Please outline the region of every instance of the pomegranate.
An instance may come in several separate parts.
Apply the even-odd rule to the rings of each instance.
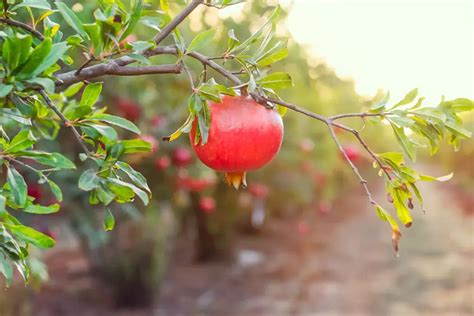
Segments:
[[[156,158],[155,161],[155,166],[158,170],[162,170],[166,169],[170,166],[171,162],[168,156],[161,156],[163,157]]]
[[[119,97],[113,97],[113,101],[118,112],[118,114],[126,119],[131,121],[133,122],[137,122],[140,118],[142,113],[142,109],[141,108],[138,104],[131,100],[126,99]]]
[[[262,184],[254,183],[249,186],[249,192],[255,197],[261,199],[266,199],[266,198],[268,195],[269,191],[268,187]]]
[[[210,102],[209,106],[211,118],[208,141],[204,144],[195,144],[196,123],[195,121],[190,133],[191,144],[199,159],[207,166],[218,171],[225,172],[226,183],[233,185],[237,189],[241,184],[246,187],[246,172],[260,168],[270,162],[277,154],[281,146],[283,135],[283,124],[280,115],[274,110],[268,109],[248,97],[236,97],[224,96],[221,103]]]
[[[214,212],[215,210],[216,205],[215,204],[215,200],[211,197],[204,197],[200,199],[199,204],[199,209],[204,213],[209,214]]]
[[[306,153],[310,153],[314,148],[315,146],[314,142],[310,139],[308,138],[304,138],[306,139],[301,140],[300,145],[299,143],[300,150]]]
[[[360,154],[357,148],[351,145],[346,147],[345,146],[344,150],[346,154],[350,161],[355,162],[360,159]]]
[[[41,187],[37,184],[35,183],[33,183],[28,185],[27,192],[28,196],[32,197],[36,200],[38,200],[42,198],[42,196],[43,196]]]
[[[177,167],[184,167],[188,165],[192,162],[192,155],[190,151],[187,148],[183,147],[178,147],[174,152],[172,158],[173,164]]]

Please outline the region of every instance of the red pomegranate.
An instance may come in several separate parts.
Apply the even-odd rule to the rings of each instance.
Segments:
[[[199,204],[199,209],[204,213],[209,214],[214,212],[215,210],[216,205],[215,204],[215,200],[211,197],[204,197],[200,199]]]
[[[114,96],[113,101],[117,110],[118,114],[128,120],[135,122],[139,120],[141,116],[142,112],[142,108],[138,104],[131,100],[126,99],[119,97],[115,97]]]
[[[308,138],[304,138],[306,139],[301,140],[300,145],[299,143],[300,150],[306,153],[310,153],[314,148],[315,146],[314,142],[310,139]]]
[[[360,154],[359,150],[355,147],[351,145],[343,148],[346,154],[350,161],[355,162],[360,159]],[[342,153],[341,155],[343,156]]]
[[[163,156],[155,159],[155,166],[158,170],[162,170],[166,169],[170,166],[171,162],[168,156]]]
[[[178,167],[184,167],[188,165],[192,162],[192,155],[190,151],[187,148],[183,147],[178,147],[174,152],[172,157],[172,161],[175,166]]]
[[[246,187],[246,172],[260,168],[270,162],[277,154],[281,146],[283,135],[283,124],[280,115],[274,110],[268,109],[248,97],[236,97],[224,96],[221,103],[210,102],[209,106],[211,115],[211,120],[208,141],[204,144],[194,144],[196,124],[192,127],[190,135],[191,144],[199,159],[207,166],[218,171],[225,172],[226,182],[238,189],[242,183]]]
[[[41,199],[43,195],[42,192],[41,186],[35,183],[33,183],[28,185],[27,192],[28,196],[32,197],[36,200],[37,200]]]
[[[261,199],[266,199],[269,193],[269,191],[268,187],[262,184],[254,183],[249,186],[249,192],[255,197]]]

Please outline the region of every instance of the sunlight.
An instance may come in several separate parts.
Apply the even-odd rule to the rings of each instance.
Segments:
[[[365,95],[374,95],[378,89],[389,89],[393,97],[398,97],[415,87],[431,101],[438,101],[441,95],[451,98],[463,96],[473,98],[473,3],[467,0],[424,1],[426,0],[406,1],[385,0],[381,1],[367,0],[334,1],[318,0],[295,0],[287,24],[290,31],[297,41],[308,44],[316,58],[327,62],[341,77],[354,78],[358,92]]]

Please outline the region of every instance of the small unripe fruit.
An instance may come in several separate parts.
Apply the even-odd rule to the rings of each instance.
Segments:
[[[215,204],[215,200],[211,197],[204,197],[200,199],[199,204],[199,209],[204,213],[209,214],[214,212],[215,210],[216,205]]]
[[[172,157],[172,161],[175,166],[178,167],[185,167],[191,163],[192,161],[192,155],[190,151],[187,148],[183,147],[178,147],[174,152]]]

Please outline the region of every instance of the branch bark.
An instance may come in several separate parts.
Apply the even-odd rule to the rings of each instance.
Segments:
[[[0,23],[2,23],[21,28],[22,29],[28,32],[36,37],[41,40],[44,40],[44,36],[38,31],[33,28],[27,24],[14,20],[9,19],[5,18],[0,18]]]
[[[66,118],[62,112],[55,106],[53,102],[44,90],[40,89],[42,90],[39,90],[40,95],[42,96],[46,103],[55,113],[61,120],[65,126],[69,126],[71,129],[75,138],[81,146],[84,152],[89,156],[91,156],[91,153],[85,144],[80,134],[76,128],[75,126],[71,125],[70,121]]]

